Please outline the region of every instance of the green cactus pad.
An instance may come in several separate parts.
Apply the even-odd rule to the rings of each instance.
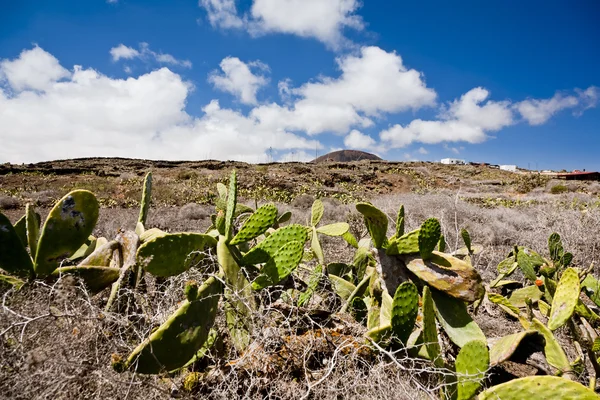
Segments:
[[[422,224],[420,230],[418,238],[419,249],[420,255],[423,260],[429,260],[431,257],[433,252],[439,241],[441,234],[441,228],[440,224],[438,220],[434,218],[429,218]]]
[[[552,233],[548,239],[548,247],[551,259],[555,262],[560,261],[563,256],[564,251],[560,235],[557,233]]]
[[[499,338],[495,340],[490,340],[491,343],[489,357],[490,355],[490,365],[494,366],[510,359],[524,339],[534,335],[538,335],[538,331],[534,330],[526,330]]]
[[[233,232],[233,224],[235,216],[235,212],[237,201],[237,177],[236,170],[231,171],[227,201],[227,207],[225,215],[225,233],[224,235],[227,242],[231,241],[231,236]]]
[[[489,368],[490,358],[487,346],[485,342],[476,340],[466,343],[461,349],[456,358],[455,364],[457,376],[457,383],[458,393],[457,400],[467,400],[472,399],[480,388],[486,372]]]
[[[342,300],[346,301],[354,291],[357,287],[355,285],[340,277],[335,275],[329,275],[329,278],[331,281],[337,294]]]
[[[138,248],[136,258],[139,266],[155,276],[165,277],[178,275],[192,267],[199,264],[204,258],[205,249],[216,246],[216,240],[212,237],[208,235],[193,233],[180,233],[176,234],[166,234],[146,242]]]
[[[27,239],[26,219],[26,215],[23,215],[14,225],[14,229],[22,244],[25,249],[28,246]]]
[[[257,209],[245,222],[237,234],[231,240],[230,244],[234,245],[240,243],[246,242],[255,238],[262,234],[276,222],[278,209],[272,204],[266,204]]]
[[[404,282],[397,287],[393,300],[392,305],[391,323],[393,331],[396,336],[402,343],[406,345],[409,336],[414,328],[418,312],[419,298],[418,291],[415,285],[411,282]]]
[[[516,262],[516,258],[513,256],[509,256],[509,257],[505,259],[498,264],[497,269],[499,273],[504,275],[505,277],[511,275],[518,267],[518,263]]]
[[[374,248],[382,248],[385,243],[386,243],[387,239],[388,218],[386,214],[371,204],[362,202],[356,204],[356,208],[364,217],[367,228],[373,242]]]
[[[223,183],[219,182],[216,185],[218,194],[220,199],[225,200],[227,199],[227,188]]]
[[[321,200],[317,199],[313,202],[311,210],[311,226],[316,227],[316,226],[320,221],[324,213],[324,206]]]
[[[113,256],[114,251],[118,249],[119,245],[118,241],[114,240],[98,247],[99,243],[97,245],[95,250],[83,260],[78,265],[97,266],[109,266],[111,260]]]
[[[401,205],[398,211],[396,222],[395,237],[399,238],[404,235],[405,221],[405,212],[404,205]]]
[[[61,199],[50,212],[41,231],[34,266],[35,273],[39,276],[46,276],[53,272],[62,260],[71,256],[88,238],[95,226],[99,215],[99,203],[91,192],[84,190],[74,190]]]
[[[276,220],[277,225],[282,224],[289,221],[291,219],[292,215],[291,211],[287,211],[277,217],[277,222]]]
[[[242,351],[248,346],[250,342],[251,320],[253,311],[256,307],[256,303],[251,286],[243,272],[233,257],[224,237],[220,236],[217,245],[217,257],[221,270],[225,277],[226,286],[225,297],[226,319],[228,328],[234,345],[238,351]]]
[[[440,356],[441,350],[438,337],[438,333],[435,320],[435,314],[433,301],[430,290],[428,286],[424,286],[423,289],[422,302],[423,324],[423,341],[429,357],[437,367],[443,367],[443,361]]]
[[[546,317],[549,317],[550,313],[550,305],[544,301],[543,300],[539,300],[538,303],[538,308],[541,314]]]
[[[387,291],[383,291],[382,294],[380,314],[380,320],[379,325],[382,326],[387,325],[391,325],[391,320],[393,304],[393,299]]]
[[[430,260],[424,260],[418,256],[403,256],[402,259],[405,263],[407,268],[419,278],[434,288],[443,292],[453,297],[464,301],[471,302],[475,301],[483,296],[485,290],[479,273],[469,264],[459,259],[447,254],[434,251],[431,256]]]
[[[126,366],[142,374],[155,374],[176,369],[186,364],[202,346],[207,339],[217,313],[219,299],[222,292],[222,286],[219,280],[211,276],[198,290],[197,300],[191,302],[186,300],[174,314],[133,351],[127,360]]]
[[[298,241],[293,241],[287,243],[278,250],[275,254],[262,268],[259,274],[253,282],[252,286],[254,290],[259,290],[278,283],[289,276],[293,270],[297,267],[302,259],[304,247],[302,242]]]
[[[243,256],[241,260],[241,265],[253,265],[267,262],[282,246],[291,241],[298,241],[305,243],[308,237],[306,228],[301,225],[293,224],[278,229]]]
[[[28,204],[26,206],[26,221],[27,241],[30,252],[31,258],[35,259],[36,252],[39,239],[40,227],[40,222],[39,215],[36,215],[32,205]]]
[[[32,275],[33,271],[33,263],[22,242],[14,228],[6,216],[0,213],[0,268],[9,273],[23,277],[28,277]]]
[[[318,263],[323,264],[325,263],[324,259],[324,255],[321,244],[320,243],[318,235],[315,227],[314,227],[309,228],[312,230],[311,237],[311,249],[314,255],[317,259]]]
[[[580,285],[579,276],[577,270],[573,268],[567,268],[563,273],[558,284],[553,298],[550,315],[548,323],[548,328],[553,331],[564,325],[569,320],[573,313],[579,299],[580,289]]]
[[[152,182],[152,173],[148,172],[144,179],[142,196],[140,206],[140,211],[138,221],[144,226],[146,225],[147,217],[151,202]]]
[[[349,231],[349,224],[344,222],[339,222],[341,223],[336,223],[323,226],[316,228],[316,232],[329,236],[333,236],[335,237],[344,235],[345,233]]]
[[[298,306],[303,307],[308,304],[313,295],[316,291],[320,281],[323,276],[323,265],[316,265],[310,276],[308,281],[306,290],[299,295],[298,300]]]
[[[88,265],[80,265],[76,266],[73,266],[57,268],[51,275],[56,276],[67,274],[71,274],[80,277],[83,281],[88,289],[93,293],[99,292],[109,286],[119,278],[120,269],[118,268]]]
[[[490,301],[491,302],[499,306],[508,314],[515,318],[519,318],[520,312],[519,308],[514,305],[505,297],[499,294],[493,293],[487,293],[487,296]]]
[[[379,326],[369,330],[366,334],[367,337],[372,340],[376,343],[381,344],[388,341],[391,336],[393,332],[391,325],[387,324],[389,325]]]
[[[530,285],[513,291],[508,299],[510,303],[517,307],[521,308],[526,307],[526,300],[529,299],[534,304],[542,298],[543,293],[538,287],[534,285]]]
[[[600,306],[600,282],[595,277],[590,274],[588,274],[581,284],[581,287],[584,293],[598,306]]]
[[[410,255],[419,253],[419,241],[420,229],[418,229],[407,233],[400,237],[390,241],[388,248],[386,250],[386,254],[391,255]]]
[[[571,371],[571,365],[564,351],[552,333],[553,332],[534,317],[532,320],[532,328],[535,329],[544,336],[545,341],[544,352],[546,359],[549,364],[557,369],[562,373]]]
[[[469,232],[464,228],[462,228],[460,233],[466,248],[469,253],[471,253],[472,249],[471,248],[471,238]]]
[[[166,235],[168,233],[156,228],[153,228],[146,230],[140,235],[139,234],[141,243],[144,243],[152,240],[158,237],[161,237]]]
[[[485,336],[479,327],[468,313],[465,303],[463,301],[456,299],[436,290],[432,290],[431,292],[437,319],[444,330],[452,341],[461,348],[467,343],[474,340],[486,341]]]
[[[443,234],[439,236],[441,237],[440,238],[438,244],[438,251],[444,253],[446,249],[446,244],[445,237]]]
[[[69,259],[69,261],[75,261],[89,256],[96,248],[98,242],[95,237],[90,235],[87,240]]]
[[[563,400],[598,400],[600,397],[591,389],[579,383],[568,380],[560,377],[550,376],[531,376],[512,380],[492,387],[479,394],[478,400],[521,400],[525,399],[546,400],[562,399]]]
[[[518,252],[516,256],[516,260],[518,264],[518,266],[521,270],[526,278],[533,282],[537,279],[536,270],[540,267],[545,264],[545,260],[537,253],[527,248],[523,247],[518,247]]]

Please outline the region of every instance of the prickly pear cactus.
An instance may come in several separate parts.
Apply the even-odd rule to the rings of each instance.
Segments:
[[[253,265],[267,262],[283,245],[291,241],[299,241],[304,243],[308,240],[308,235],[305,227],[297,224],[293,224],[278,229],[243,256],[241,260],[241,265]]]
[[[34,268],[36,275],[43,277],[53,272],[58,266],[60,261],[72,255],[87,239],[92,232],[97,222],[99,214],[99,205],[95,197],[91,192],[84,190],[75,190],[63,197],[51,210],[42,228],[36,253]]]
[[[227,203],[227,207],[225,215],[225,233],[224,235],[227,242],[231,240],[233,232],[233,224],[235,216],[235,212],[237,201],[237,177],[236,170],[232,170],[230,178],[230,184],[228,192]]]
[[[418,311],[418,306],[419,300],[418,291],[415,285],[411,282],[404,282],[398,286],[394,295],[392,305],[391,323],[392,329],[397,338],[405,345],[411,333],[414,328]]]
[[[485,374],[489,367],[490,358],[487,346],[485,342],[476,340],[466,343],[461,349],[457,356],[455,364],[457,376],[458,400],[468,400],[474,397],[477,392],[481,387],[481,383],[485,377]]]
[[[16,231],[6,216],[0,213],[0,268],[11,274],[17,275],[23,277],[28,277],[32,275],[33,271],[33,263]]]
[[[443,292],[453,297],[469,302],[475,301],[483,296],[485,290],[479,273],[469,264],[464,261],[447,254],[434,251],[429,260],[425,260],[419,256],[403,256],[402,259],[409,270],[419,278],[434,288]]]
[[[510,358],[516,351],[523,340],[532,336],[538,335],[538,331],[534,330],[526,330],[499,338],[493,341],[490,347],[490,365],[494,366],[510,359]]]
[[[434,305],[430,290],[428,286],[424,286],[423,289],[422,302],[423,324],[423,341],[430,359],[432,360],[437,367],[443,367],[443,361],[440,356],[441,351],[439,343],[437,327],[436,328]]]
[[[600,397],[592,390],[578,383],[560,377],[550,376],[531,376],[512,380],[492,387],[479,394],[478,400],[521,400],[525,399],[548,400],[558,399],[587,400],[598,400]]]
[[[405,221],[405,212],[404,207],[405,206],[401,205],[398,212],[397,217],[396,223],[395,238],[399,238],[404,235]]]
[[[469,232],[464,228],[462,228],[460,234],[461,232],[461,236],[469,253],[471,253],[472,252],[471,247],[471,238]]]
[[[130,368],[139,373],[146,374],[155,374],[176,369],[186,364],[202,346],[207,339],[217,313],[220,296],[222,292],[222,286],[219,279],[212,277],[204,282],[202,286],[198,288],[196,298],[192,301],[186,300],[175,313],[132,352],[125,364],[125,368]]]
[[[476,323],[468,313],[465,303],[462,301],[448,296],[436,290],[432,290],[431,292],[434,303],[436,315],[440,325],[448,335],[449,337],[457,346],[462,347],[467,343],[474,340],[486,341],[486,337]]]
[[[386,214],[371,204],[362,202],[364,203],[357,203],[356,206],[357,211],[361,213],[364,217],[367,228],[373,242],[374,248],[381,248],[386,243],[387,239],[388,218]]]
[[[262,206],[255,211],[244,223],[237,234],[231,240],[230,244],[234,245],[240,243],[246,242],[255,238],[267,231],[277,220],[277,208],[272,204],[268,204]]]
[[[147,217],[151,202],[152,182],[152,173],[148,172],[144,178],[143,189],[138,220],[143,226],[146,226]]]
[[[433,252],[439,241],[441,234],[441,229],[440,224],[438,220],[434,218],[429,218],[422,224],[420,230],[418,239],[419,247],[419,251],[422,259],[427,260],[431,258]]]
[[[83,260],[78,264],[82,266],[84,265],[91,266],[109,266],[114,252],[118,250],[119,244],[117,240],[113,240],[102,245],[98,244],[95,250]]]
[[[26,215],[23,215],[14,225],[14,229],[22,244],[25,249],[28,245],[27,239],[26,220]]]
[[[52,274],[54,276],[59,276],[65,274],[71,274],[80,277],[85,284],[86,287],[93,293],[99,292],[109,286],[119,278],[120,272],[120,268],[102,266],[84,265],[73,266],[57,268]]]
[[[216,246],[217,242],[214,238],[208,235],[193,233],[178,233],[176,234],[165,234],[145,243],[138,248],[136,258],[137,264],[148,272],[156,276],[166,277],[178,275],[193,266],[197,265],[204,259],[205,255],[204,251],[209,248]]]
[[[349,224],[344,222],[335,223],[323,226],[316,228],[316,232],[329,236],[333,236],[335,237],[344,235],[349,229]]]
[[[563,256],[564,251],[560,235],[557,233],[552,233],[548,239],[548,247],[551,259],[555,262],[560,261]]]
[[[391,240],[386,250],[386,254],[391,255],[410,255],[419,253],[419,241],[420,229],[412,231]]]
[[[564,325],[569,320],[573,313],[579,299],[580,289],[580,285],[579,276],[577,270],[573,268],[567,268],[563,273],[557,286],[556,291],[553,297],[550,316],[548,323],[548,328],[551,330],[555,330]]]
[[[316,227],[316,226],[320,221],[324,213],[324,206],[321,200],[317,199],[313,202],[311,210],[311,226]]]
[[[303,253],[303,243],[299,241],[293,241],[287,243],[278,250],[274,255],[262,268],[257,278],[253,281],[252,286],[254,290],[259,290],[278,283],[289,276],[293,270],[297,267],[302,259]]]
[[[547,362],[561,373],[571,372],[572,367],[564,351],[550,330],[537,319],[533,317],[532,322],[532,328],[537,330],[540,334],[544,336],[545,341],[544,352]]]
[[[36,252],[39,239],[40,225],[40,221],[34,210],[32,205],[28,204],[26,206],[26,221],[27,241],[32,259],[35,259]]]

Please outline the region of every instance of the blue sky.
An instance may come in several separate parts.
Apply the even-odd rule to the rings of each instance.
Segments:
[[[374,152],[388,160],[437,160],[448,157],[543,169],[575,169],[600,170],[600,112],[597,107],[600,82],[600,3],[594,0],[566,1],[429,1],[411,2],[340,0],[207,0],[192,1],[79,0],[0,0],[0,162],[31,162],[72,157],[111,156],[162,159],[235,159],[253,162],[276,160],[306,160],[334,149],[351,148]]]

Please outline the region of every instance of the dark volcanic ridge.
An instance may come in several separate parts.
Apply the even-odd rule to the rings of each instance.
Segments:
[[[361,151],[355,150],[341,150],[337,151],[334,151],[319,157],[312,161],[318,163],[331,161],[336,162],[346,162],[366,160],[382,160],[381,158],[373,154]]]

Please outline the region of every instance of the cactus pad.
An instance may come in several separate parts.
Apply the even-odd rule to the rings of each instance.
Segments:
[[[539,333],[535,330],[526,330],[499,338],[493,342],[490,348],[490,365],[494,366],[510,359],[524,339],[533,335],[537,335]]]
[[[600,282],[595,277],[590,274],[588,274],[581,284],[582,289],[586,294],[596,305],[600,306]]]
[[[472,251],[471,246],[471,238],[469,232],[464,228],[462,228],[460,233],[466,248],[469,253],[473,252]]]
[[[152,182],[152,173],[148,172],[144,178],[143,189],[140,207],[140,211],[138,219],[138,222],[145,226],[146,224],[148,213],[150,206],[151,202]]]
[[[548,247],[551,259],[555,262],[560,261],[563,256],[564,251],[560,235],[557,233],[552,233],[548,239]]]
[[[345,301],[347,300],[356,288],[356,286],[350,282],[338,276],[330,274],[329,277],[333,285],[336,292],[341,299]]]
[[[433,252],[439,241],[441,234],[441,228],[440,224],[438,220],[434,218],[429,218],[422,224],[420,230],[418,238],[419,250],[422,259],[427,260],[431,258]]]
[[[574,311],[579,299],[580,289],[580,285],[579,276],[577,270],[573,268],[567,268],[563,273],[557,287],[553,298],[550,315],[548,323],[548,328],[553,331],[564,325],[570,318]]]
[[[592,390],[578,383],[560,377],[550,376],[530,376],[523,378],[515,379],[490,388],[481,393],[478,398],[480,400],[521,400],[525,399],[548,400],[554,399],[589,400],[598,400],[600,397]]]
[[[405,221],[405,212],[404,205],[401,205],[398,211],[396,222],[396,226],[395,235],[396,238],[399,238],[404,235]]]
[[[14,229],[22,244],[25,249],[28,245],[27,240],[26,215],[23,215],[22,217],[18,219],[16,223],[14,225]]]
[[[567,357],[564,351],[550,330],[537,319],[533,317],[532,322],[532,328],[537,330],[539,333],[543,335],[545,340],[544,351],[548,364],[549,364],[557,369],[562,373],[568,372],[571,370],[571,366]]]
[[[443,292],[451,296],[468,302],[472,302],[482,297],[484,293],[484,288],[481,277],[477,271],[469,264],[459,259],[447,254],[434,251],[430,260],[424,260],[419,256],[402,256],[407,268],[419,278],[434,288]]]
[[[177,275],[200,263],[204,257],[204,249],[216,246],[216,241],[213,237],[206,235],[194,233],[180,233],[176,234],[167,234],[146,242],[138,249],[136,257],[138,264],[148,272],[156,276],[166,277]]]
[[[308,235],[305,227],[297,224],[293,224],[275,230],[271,235],[254,247],[242,257],[241,264],[244,265],[253,265],[267,262],[282,246],[291,241],[299,241],[303,243],[306,242]]]
[[[420,229],[418,229],[407,233],[390,241],[388,248],[386,250],[386,254],[391,255],[402,255],[419,254],[419,241]]]
[[[227,242],[231,241],[231,236],[233,232],[233,224],[235,216],[235,212],[237,201],[237,177],[236,170],[231,171],[227,201],[227,207],[225,215],[224,226],[224,235]]]
[[[12,274],[24,277],[32,275],[33,269],[33,265],[32,261],[16,231],[6,216],[0,213],[0,268]]]
[[[316,228],[316,232],[329,236],[341,236],[345,234],[345,233],[349,231],[349,224],[344,222],[339,222],[341,223],[336,223],[323,226]]]
[[[268,286],[274,285],[278,283],[282,280],[288,277],[291,272],[299,265],[303,255],[303,243],[299,241],[293,241],[287,243],[278,250],[274,255],[262,268],[259,275],[252,284],[253,289],[258,290],[262,289]]]
[[[443,361],[440,357],[441,350],[439,344],[438,333],[435,320],[435,314],[432,296],[431,297],[431,292],[428,286],[424,286],[423,289],[422,302],[423,324],[423,341],[429,357],[437,367],[443,367]]]
[[[517,289],[513,291],[508,299],[514,306],[522,308],[526,306],[526,300],[528,299],[535,303],[540,300],[544,293],[535,285],[531,285],[523,288]]]
[[[58,266],[59,262],[73,254],[88,238],[95,226],[99,215],[99,205],[95,197],[91,192],[84,190],[75,190],[66,195],[53,207],[48,216],[41,231],[34,265],[35,275],[45,276],[54,271]]]
[[[451,339],[457,346],[462,347],[467,343],[474,340],[486,341],[485,336],[479,327],[468,313],[465,303],[463,301],[450,297],[445,294],[432,289],[431,293],[437,318],[441,326]]]
[[[406,281],[401,284],[397,287],[393,300],[392,305],[391,323],[393,331],[396,336],[402,343],[406,345],[409,336],[414,328],[418,311],[418,306],[419,300],[418,291],[415,285],[411,282]]]
[[[169,371],[179,368],[188,362],[202,346],[208,337],[209,332],[214,322],[218,308],[218,304],[222,288],[220,281],[211,276],[198,290],[196,300],[190,302],[186,300],[174,314],[133,351],[126,361],[126,367],[131,368],[141,374],[154,374],[164,371]]]
[[[167,234],[167,233],[157,228],[153,228],[146,230],[142,233],[139,235],[141,243],[144,243],[153,240],[154,238],[163,236]]]
[[[313,203],[312,205],[311,212],[311,226],[314,227],[319,223],[324,213],[324,207],[323,203],[320,199],[316,199]]]
[[[230,245],[246,242],[255,238],[267,231],[267,229],[275,223],[277,218],[277,208],[272,204],[266,204],[257,209],[244,223],[240,230],[231,240]]]
[[[97,266],[109,266],[111,260],[113,256],[114,251],[118,249],[119,245],[118,241],[114,240],[97,247],[101,243],[97,243],[95,250],[83,260],[78,265]]]
[[[374,248],[382,248],[388,238],[386,238],[388,225],[388,218],[386,214],[371,204],[362,202],[356,204],[356,208],[364,217],[367,228],[373,242]]]
[[[35,259],[39,237],[40,224],[39,215],[36,215],[32,205],[28,204],[26,206],[26,221],[27,241],[32,259]]]
[[[461,349],[456,358],[455,364],[457,376],[458,400],[467,400],[472,399],[480,388],[486,372],[489,367],[490,359],[488,349],[485,342],[476,340],[466,343]]]

